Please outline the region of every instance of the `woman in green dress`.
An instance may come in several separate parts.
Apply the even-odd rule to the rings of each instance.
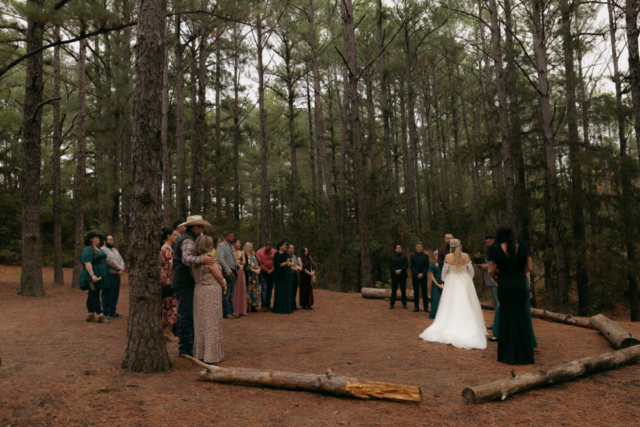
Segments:
[[[278,244],[278,251],[274,256],[275,283],[274,296],[274,304],[273,313],[288,314],[293,313],[294,301],[292,291],[292,269],[291,271],[292,262],[289,254],[286,250],[287,244],[285,241]]]
[[[429,316],[430,319],[436,319],[437,311],[443,287],[441,283],[441,270],[437,264],[437,255],[438,251],[434,250],[432,253],[432,262],[429,267],[428,272],[428,283],[431,287],[431,308]]]
[[[106,262],[107,255],[99,249],[101,235],[94,232],[89,232],[85,240],[85,246],[80,257],[80,261],[83,266],[79,279],[79,285],[80,289],[88,291],[86,306],[88,311],[87,322],[109,323],[111,321],[103,315],[102,311],[100,293],[110,287],[110,275],[108,266],[103,262]]]

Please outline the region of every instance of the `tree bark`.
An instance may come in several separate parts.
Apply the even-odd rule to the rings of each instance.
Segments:
[[[163,194],[162,198],[163,226],[167,228],[171,226],[171,177],[170,154],[170,149],[168,141],[169,96],[169,42],[168,38],[169,30],[169,21],[167,20],[165,24],[165,35],[164,58],[164,62],[162,80],[162,108],[161,131],[162,155],[162,174]]]
[[[221,167],[221,149],[222,145],[221,124],[221,94],[222,90],[221,77],[221,64],[222,60],[221,55],[221,42],[218,38],[216,42],[216,63],[215,76],[216,80],[215,115],[216,146],[215,151],[216,157],[219,167]],[[216,179],[215,180],[216,214],[217,218],[221,216],[222,209],[221,180],[219,175],[215,175]]]
[[[78,98],[77,133],[76,162],[75,168],[74,189],[75,237],[74,254],[74,268],[71,286],[77,287],[82,266],[80,262],[80,255],[84,247],[84,185],[86,169],[86,144],[85,125],[86,115],[85,111],[86,101],[86,78],[85,74],[86,60],[86,40],[81,40],[79,44],[78,77]]]
[[[589,277],[587,269],[587,247],[585,227],[584,210],[583,206],[585,202],[582,181],[582,171],[580,165],[580,151],[578,131],[578,118],[576,104],[576,83],[574,67],[574,54],[573,37],[571,33],[571,27],[572,11],[568,0],[559,0],[561,11],[563,48],[564,52],[565,78],[569,151],[569,156],[571,172],[571,194],[570,201],[573,224],[573,250],[576,272],[576,279],[578,292],[579,312],[582,316],[588,315],[591,308],[589,292]]]
[[[580,377],[630,364],[640,362],[640,345],[629,348],[569,362],[538,373],[530,373],[512,377],[479,386],[463,389],[462,396],[470,403],[481,403],[499,399],[503,400],[512,395],[534,388],[543,386],[554,385],[573,380]]]
[[[184,47],[181,42],[181,26],[180,15],[178,14],[175,19],[176,36],[175,53],[175,64],[174,64],[176,76],[175,81],[176,105],[176,195],[177,217],[180,219],[186,219],[187,213],[186,197],[187,195],[185,181],[185,169],[186,165],[184,123],[184,104],[185,98],[183,57]]]
[[[26,66],[26,78],[24,104],[23,141],[21,182],[22,198],[22,269],[18,294],[24,296],[45,296],[42,273],[42,256],[40,222],[41,130],[42,120],[42,100],[44,88],[43,73],[43,54],[41,52],[28,58]],[[44,26],[43,21],[29,14],[27,18],[27,27],[26,36],[27,52],[40,48],[43,44]],[[43,10],[43,0],[28,0],[27,4],[33,9],[31,13]]]
[[[630,90],[631,88],[634,123],[634,128],[636,136],[636,140],[638,145],[638,156],[640,160],[640,128],[640,68],[639,37],[640,31],[638,27],[638,15],[640,6],[637,0],[626,0],[625,5],[625,11],[629,70]],[[640,311],[636,314],[640,315]]]
[[[409,196],[409,222],[415,231],[418,229],[419,222],[417,212],[418,210],[416,205],[418,196],[416,189],[417,135],[417,129],[415,117],[415,96],[416,91],[413,85],[412,64],[414,59],[410,49],[410,41],[409,30],[405,25],[405,76],[407,92],[407,114],[409,133],[409,149],[408,166],[407,171],[409,175],[407,192]]]
[[[550,92],[547,74],[547,56],[544,29],[542,22],[542,0],[532,0],[533,37],[538,78],[543,127],[544,142],[545,180],[549,197],[549,215],[548,219],[554,250],[554,256],[558,294],[559,311],[569,313],[570,272],[565,260],[565,249],[562,230],[558,181],[556,167],[556,150],[552,122],[553,116],[550,104]]]
[[[601,314],[597,314],[590,319],[590,325],[601,333],[611,344],[616,349],[623,349],[638,345],[640,345],[640,341],[634,337],[620,326],[620,325]]]
[[[206,370],[200,373],[200,380],[223,383],[254,385],[295,390],[299,390],[324,393],[335,396],[355,398],[367,400],[372,399],[386,400],[404,403],[420,403],[422,399],[422,393],[419,387],[387,383],[367,381],[362,381],[355,378],[339,376],[329,369],[325,375],[308,374],[273,371],[263,371],[255,369],[239,368],[223,368],[213,365],[206,364],[189,356],[182,356]]]
[[[265,242],[269,240],[271,232],[270,228],[270,194],[268,178],[267,161],[267,157],[268,147],[266,131],[266,113],[264,99],[264,75],[263,54],[264,44],[263,37],[262,0],[257,0],[256,40],[257,48],[257,68],[259,84],[258,91],[259,121],[259,139],[261,163],[261,169],[260,173],[261,181],[261,201],[260,224],[260,246],[262,247]]]
[[[502,160],[504,171],[504,187],[506,202],[506,218],[508,223],[516,226],[517,221],[516,216],[513,163],[511,149],[511,140],[508,116],[508,111],[507,92],[503,67],[500,28],[498,21],[498,13],[496,0],[489,0],[493,54],[493,58],[495,66],[496,82],[498,98],[498,110],[500,122],[502,147]]]
[[[60,46],[54,47],[53,70],[54,74],[53,89],[53,98],[58,100],[53,100],[52,165],[53,200],[52,202],[53,226],[54,252],[54,284],[64,284],[62,253],[62,230],[61,177],[60,152],[62,141],[60,93],[61,76],[60,75]],[[55,32],[56,38],[60,38],[60,28],[56,27]]]
[[[195,118],[195,124],[191,127],[195,130],[192,139],[192,166],[191,199],[191,207],[190,212],[193,214],[202,214],[204,201],[204,184],[203,173],[204,149],[206,134],[206,125],[205,121],[206,105],[206,70],[207,48],[207,33],[205,29],[201,27],[200,41],[197,64],[194,64],[192,68],[195,72],[192,84],[197,81],[197,100],[193,100],[196,109]]]
[[[358,226],[360,245],[361,275],[363,280],[359,283],[359,287],[371,287],[372,281],[372,273],[369,240],[368,207],[368,199],[365,184],[362,147],[362,137],[359,107],[358,82],[358,69],[356,51],[355,26],[353,16],[353,5],[352,0],[343,0],[342,16],[345,45],[348,61],[348,79],[352,141],[352,149],[357,207]]]
[[[286,72],[287,101],[288,111],[288,120],[291,156],[291,176],[292,182],[291,195],[293,200],[297,202],[298,196],[298,175],[296,145],[295,114],[294,106],[296,95],[294,84],[294,75],[292,67],[292,43],[285,34],[282,37],[282,43],[285,55],[284,61]]]
[[[235,52],[233,60],[233,81],[234,103],[232,110],[233,124],[233,145],[234,167],[233,193],[234,201],[234,220],[240,221],[240,161],[239,148],[241,136],[240,131],[240,113],[239,96],[240,76],[239,72],[240,50],[239,42],[240,34],[240,28],[236,25],[234,28],[234,36]]]
[[[157,237],[161,224],[162,143],[161,139],[162,105],[162,80],[164,61],[164,27],[166,5],[163,0],[139,1],[135,51],[136,65],[133,153],[133,194],[131,210],[131,236],[129,246],[131,257],[129,272],[130,290],[129,294],[130,306],[127,331],[127,346],[122,366],[126,369],[137,372],[149,372],[166,371],[172,367],[165,345],[161,320],[158,314],[161,300],[160,269],[157,248]]]

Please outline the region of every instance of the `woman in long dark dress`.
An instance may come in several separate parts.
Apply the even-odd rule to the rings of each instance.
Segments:
[[[428,271],[428,285],[430,285],[431,291],[431,308],[429,316],[430,319],[435,319],[436,317],[441,295],[443,289],[443,285],[441,283],[441,270],[437,264],[437,250],[432,251],[432,258],[433,262],[430,264]]]
[[[302,308],[307,310],[311,310],[314,303],[313,286],[313,282],[315,275],[315,266],[313,260],[310,255],[307,247],[301,249],[299,260],[298,261],[302,269],[300,273],[299,288],[299,303]]]
[[[288,314],[293,313],[293,309],[294,305],[292,292],[291,261],[289,253],[286,250],[286,242],[282,242],[278,244],[278,251],[274,256],[274,269],[275,277],[274,300],[273,313]]]
[[[489,265],[489,273],[496,279],[500,304],[498,354],[498,361],[512,365],[534,364],[534,357],[530,326],[526,305],[529,295],[526,279],[526,274],[532,270],[532,261],[529,249],[525,243],[520,241],[516,243],[515,234],[509,225],[501,225],[497,230],[496,236],[497,244],[493,249],[493,253]]]

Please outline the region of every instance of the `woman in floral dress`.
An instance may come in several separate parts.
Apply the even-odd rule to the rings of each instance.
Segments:
[[[160,253],[161,273],[162,295],[162,308],[161,313],[165,339],[168,342],[177,342],[178,340],[171,332],[173,325],[177,323],[177,299],[171,287],[172,281],[173,250],[171,246],[177,239],[176,231],[169,228],[163,228],[161,236],[163,243]]]
[[[247,262],[245,269],[247,304],[248,309],[252,312],[259,312],[258,307],[261,301],[261,285],[258,279],[260,272],[260,267],[251,242],[246,242],[243,249],[246,256]]]

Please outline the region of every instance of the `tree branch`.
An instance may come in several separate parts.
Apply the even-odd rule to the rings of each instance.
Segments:
[[[61,99],[62,98],[59,97],[55,98],[49,99],[40,103],[36,108],[30,120],[30,121],[34,121],[40,109],[45,105]]]

